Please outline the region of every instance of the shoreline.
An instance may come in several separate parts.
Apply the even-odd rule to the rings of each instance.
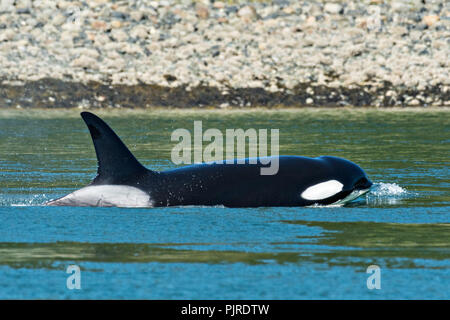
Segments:
[[[265,113],[271,114],[275,113],[280,114],[299,113],[312,114],[317,113],[328,114],[342,113],[355,114],[381,113],[385,114],[392,113],[415,113],[419,114],[434,113],[446,113],[450,112],[450,107],[366,107],[363,108],[350,106],[337,108],[331,107],[314,107],[292,108],[281,108],[273,109],[261,107],[249,108],[240,108],[218,109],[211,108],[207,109],[201,108],[173,108],[157,107],[149,109],[135,108],[137,109],[120,109],[104,108],[92,110],[93,109],[63,108],[31,108],[25,113],[23,109],[11,108],[0,108],[0,119],[17,118],[43,118],[48,119],[61,117],[66,118],[79,118],[81,112],[85,111],[89,111],[104,117],[112,117],[110,118],[123,117],[129,115],[152,115],[165,117],[179,114],[186,115],[195,115],[200,113],[205,116],[214,115],[225,115]]]
[[[298,85],[292,89],[283,88],[277,92],[271,92],[261,88],[228,88],[225,93],[221,88],[202,86],[191,88],[183,87],[167,87],[156,85],[141,84],[135,85],[113,85],[91,82],[87,84],[63,81],[56,79],[42,79],[17,85],[0,83],[0,108],[16,108],[20,109],[37,108],[75,108],[86,109],[119,108],[142,109],[163,107],[170,108],[214,108],[218,109],[263,107],[270,108],[344,107],[450,107],[450,91],[445,86],[439,85],[422,91],[405,87],[396,87],[386,82],[384,87],[375,87],[371,85],[346,87],[333,87],[311,83]]]
[[[400,107],[423,106],[450,106],[450,66],[448,58],[448,40],[450,36],[450,5],[448,1],[394,0],[362,0],[347,2],[281,0],[265,1],[173,0],[127,2],[114,0],[72,1],[38,1],[18,0],[4,2],[0,8],[0,107],[35,108],[151,108],[160,106],[183,108],[201,107],[230,108],[315,106],[319,107],[366,106]]]

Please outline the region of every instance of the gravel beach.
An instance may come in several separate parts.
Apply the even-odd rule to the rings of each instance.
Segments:
[[[374,0],[349,2],[295,1],[282,0],[250,2],[246,1],[113,1],[101,0],[79,1],[40,1],[0,0],[0,107],[28,108],[33,107],[76,107],[80,108],[119,107],[143,108],[156,106],[179,107],[215,107],[219,108],[263,106],[274,107],[325,106],[450,106],[450,1]]]

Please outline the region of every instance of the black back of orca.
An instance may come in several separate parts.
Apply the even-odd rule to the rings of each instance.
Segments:
[[[88,126],[94,145],[98,161],[98,174],[89,186],[114,185],[123,185],[137,188],[149,194],[153,206],[169,206],[192,205],[208,206],[221,205],[229,207],[303,206],[315,204],[331,204],[346,197],[355,190],[361,190],[369,188],[372,184],[367,178],[363,170],[355,164],[345,159],[327,156],[316,158],[311,158],[296,156],[279,156],[279,171],[273,175],[261,175],[261,167],[265,166],[258,160],[256,164],[251,163],[247,158],[244,164],[239,163],[230,164],[225,162],[208,164],[197,164],[160,172],[148,170],[136,159],[116,134],[103,120],[89,112],[82,112],[81,116]],[[342,188],[322,199],[314,199],[302,197],[307,189],[329,181],[336,181]]]

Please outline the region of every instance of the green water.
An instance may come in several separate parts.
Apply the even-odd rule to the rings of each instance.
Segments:
[[[96,159],[91,139],[78,111],[26,110],[0,110],[0,298],[54,298],[235,299],[371,299],[450,298],[450,252],[449,173],[450,113],[446,110],[305,109],[276,111],[150,111],[106,110],[95,112],[106,120],[143,164],[156,171],[175,167],[170,158],[175,142],[170,141],[171,132],[179,127],[193,130],[193,121],[202,120],[203,129],[280,129],[280,154],[309,156],[332,155],[346,158],[360,165],[375,184],[370,194],[344,207],[231,209],[219,207],[183,207],[147,209],[44,207],[45,201],[64,195],[89,183],[96,173]],[[80,265],[82,290],[68,290],[66,267],[72,264]],[[368,265],[379,265],[381,272],[381,289],[367,289]]]

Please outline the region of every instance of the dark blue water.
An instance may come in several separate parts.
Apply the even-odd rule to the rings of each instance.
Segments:
[[[376,184],[369,194],[344,207],[231,209],[219,207],[186,207],[138,209],[104,208],[44,207],[45,201],[68,193],[87,184],[96,174],[95,155],[87,131],[76,113],[45,111],[26,115],[15,111],[0,111],[0,299],[79,299],[136,299],[450,299],[450,290],[449,119],[447,111],[413,112],[328,110],[324,113],[309,111],[240,112],[224,113],[169,112],[127,113],[125,117],[113,112],[106,119],[147,167],[159,170],[174,166],[169,161],[171,148],[170,133],[175,128],[192,126],[192,120],[204,119],[204,127],[231,128],[280,128],[281,153],[314,156],[327,154],[345,157],[361,165]],[[68,265],[78,265],[81,269],[81,290],[69,290],[66,285]],[[368,289],[366,269],[371,265],[380,266],[381,289]]]

